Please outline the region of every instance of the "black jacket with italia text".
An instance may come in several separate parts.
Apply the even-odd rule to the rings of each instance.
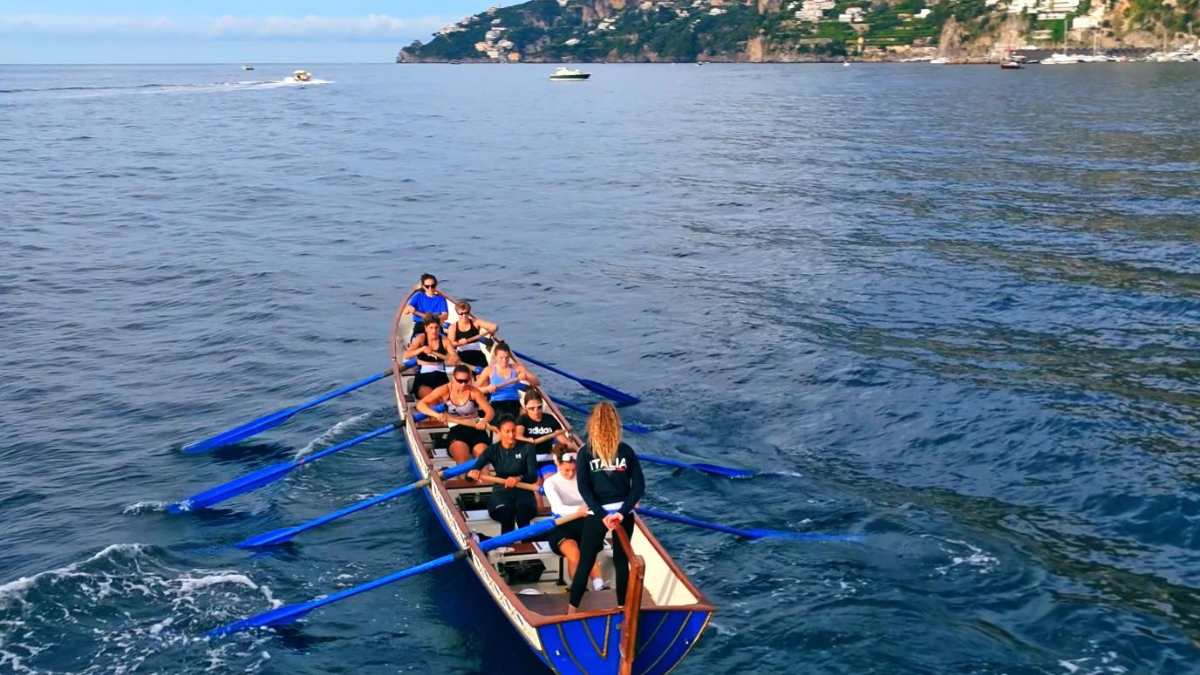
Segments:
[[[624,443],[620,443],[613,464],[605,464],[602,459],[593,454],[590,444],[581,449],[577,458],[577,483],[581,497],[594,515],[605,516],[604,504],[620,502],[619,512],[627,516],[645,493],[644,479],[638,458],[631,447]]]

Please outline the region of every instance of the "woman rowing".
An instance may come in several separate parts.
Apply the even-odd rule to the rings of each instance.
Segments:
[[[421,275],[420,282],[402,311],[403,315],[412,317],[414,322],[412,336],[415,337],[422,333],[422,323],[426,323],[428,313],[435,315],[439,324],[446,321],[448,314],[448,304],[446,298],[437,290],[438,280],[434,275],[426,273]],[[422,293],[415,293],[421,289]]]
[[[576,613],[587,587],[588,574],[603,546],[606,534],[617,527],[622,527],[628,536],[632,538],[634,527],[633,508],[645,493],[644,479],[638,459],[632,448],[621,441],[622,429],[619,416],[611,403],[601,402],[594,407],[586,425],[587,441],[577,457],[579,469],[577,483],[581,497],[592,513],[584,520],[580,545],[580,559],[571,583],[568,614]],[[622,546],[614,544],[613,551],[618,605],[624,605],[629,569],[628,558]]]
[[[509,416],[515,419],[521,414],[519,385],[522,381],[530,386],[536,386],[540,383],[536,375],[527,371],[524,366],[513,358],[512,351],[505,342],[497,342],[492,351],[492,362],[476,377],[476,385],[483,391],[491,395],[491,403],[498,416]]]
[[[459,364],[454,368],[449,382],[433,390],[417,402],[417,410],[431,418],[453,425],[447,435],[449,453],[456,463],[466,462],[473,456],[479,456],[487,447],[491,440],[486,430],[495,413],[484,394],[472,384],[470,366]],[[445,404],[445,412],[437,412],[433,406]]]
[[[542,452],[546,451],[536,447],[546,443],[555,443],[560,439],[565,439],[567,435],[560,422],[552,415],[546,414],[543,408],[544,402],[539,390],[530,388],[525,393],[523,404],[524,412],[517,420],[517,436],[519,440],[529,443]]]
[[[477,481],[481,470],[490,464],[493,468],[497,478],[504,479],[504,484],[494,487],[488,502],[488,512],[490,517],[501,524],[502,534],[511,531],[516,527],[526,527],[537,513],[536,503],[532,493],[517,486],[518,481],[531,485],[537,476],[535,453],[527,444],[516,441],[516,421],[510,417],[503,417],[498,424],[499,441],[489,446],[477,458],[467,477]]]
[[[449,343],[441,334],[441,327],[435,314],[425,314],[422,333],[415,336],[402,356],[405,360],[415,357],[418,362],[419,371],[413,381],[413,393],[419,399],[423,398],[435,389],[446,384],[448,380],[445,370],[447,364],[456,365],[457,357],[449,347]]]
[[[576,481],[576,465],[577,453],[572,450],[560,451],[556,454],[557,471],[544,479],[543,489],[553,514],[559,517],[577,513],[586,516],[588,509],[581,496]],[[555,527],[547,536],[550,547],[567,560],[567,575],[573,577],[580,559],[580,545],[586,520],[581,518]],[[593,590],[603,590],[603,583],[598,564],[594,564],[589,575]]]
[[[479,319],[471,314],[471,305],[464,301],[456,304],[457,319],[450,327],[447,338],[456,350],[461,361],[477,368],[487,368],[487,359],[482,350],[483,346],[480,341],[487,335],[494,335],[498,328],[497,324]]]

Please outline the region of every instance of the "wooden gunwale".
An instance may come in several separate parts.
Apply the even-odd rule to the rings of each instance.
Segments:
[[[541,651],[540,641],[536,636],[537,629],[549,625],[565,623],[588,618],[623,614],[623,610],[616,607],[604,610],[584,611],[570,615],[545,615],[527,608],[522,601],[509,587],[471,536],[471,529],[458,508],[454,507],[454,500],[438,472],[434,470],[417,435],[417,428],[413,419],[414,406],[406,405],[403,378],[406,371],[403,365],[401,345],[407,345],[407,338],[402,343],[399,332],[402,325],[409,326],[401,314],[413,294],[420,291],[415,289],[404,297],[394,316],[390,333],[389,350],[393,371],[392,375],[398,411],[405,422],[405,438],[422,478],[430,478],[430,483],[424,489],[429,490],[434,500],[445,504],[451,522],[443,524],[460,546],[468,549],[472,567],[485,587],[494,596],[498,592],[506,603],[534,633],[533,639],[518,625],[518,630],[536,650]],[[641,517],[637,516],[634,523],[648,544],[653,547],[673,575],[696,599],[696,603],[677,605],[654,605],[648,609],[710,613],[716,609],[678,565],[650,530]],[[558,407],[548,396],[543,396],[549,410],[560,422],[577,444],[579,439]],[[442,292],[451,308],[458,302],[455,298]],[[435,515],[440,517],[439,509],[434,506]]]

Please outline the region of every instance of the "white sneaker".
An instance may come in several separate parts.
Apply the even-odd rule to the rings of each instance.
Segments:
[[[603,590],[605,587],[603,580],[599,578],[592,578],[592,586],[593,590],[598,591]]]

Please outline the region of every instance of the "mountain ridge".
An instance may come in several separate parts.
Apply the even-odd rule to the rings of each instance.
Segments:
[[[939,56],[962,61],[996,61],[1012,49],[1055,49],[1066,43],[1090,49],[1154,49],[1194,43],[1200,27],[1200,0],[531,0],[517,5],[493,7],[444,27],[427,42],[417,41],[399,51],[396,62],[689,62],[693,61],[776,62],[843,60],[906,60]]]

